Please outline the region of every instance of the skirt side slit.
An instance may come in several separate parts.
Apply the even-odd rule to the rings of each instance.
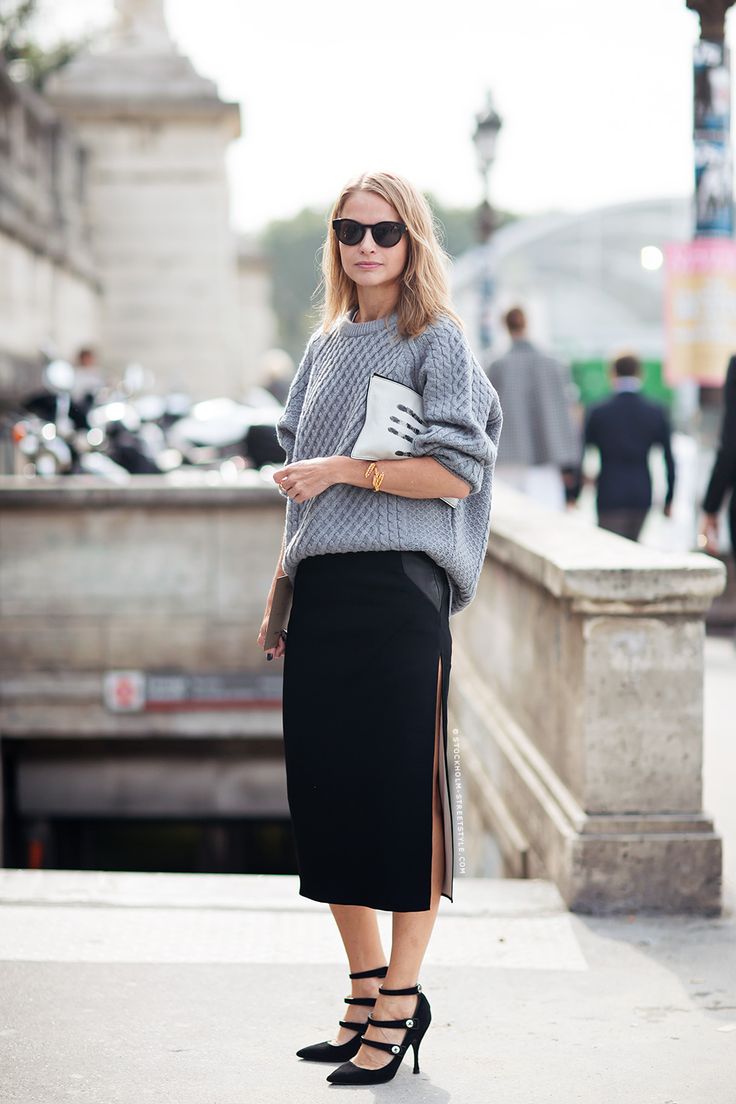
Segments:
[[[453,901],[454,861],[454,845],[452,819],[451,790],[447,763],[448,749],[447,719],[448,709],[447,705],[449,677],[449,664],[441,653],[438,663],[440,679],[438,706],[440,724],[438,736],[438,785],[440,794],[444,856],[444,875],[440,893]]]

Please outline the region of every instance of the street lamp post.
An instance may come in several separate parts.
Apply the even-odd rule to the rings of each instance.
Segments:
[[[703,458],[702,445],[711,447],[717,439],[717,424],[721,417],[722,387],[712,383],[713,375],[726,366],[728,352],[720,333],[726,331],[732,311],[730,303],[730,275],[736,256],[733,245],[734,219],[731,123],[731,84],[730,59],[725,30],[726,15],[735,0],[686,0],[686,7],[699,15],[700,35],[693,52],[693,133],[695,173],[693,235],[697,258],[693,257],[693,272],[687,298],[696,306],[694,316],[699,323],[699,344],[692,356],[691,377],[680,390],[694,420],[693,432],[699,444],[699,455]],[[712,245],[703,239],[712,239]]]
[[[480,319],[479,330],[481,351],[487,351],[492,345],[492,322],[491,315],[494,287],[494,278],[490,255],[489,245],[495,226],[495,218],[489,195],[489,174],[496,155],[497,138],[503,123],[494,107],[491,93],[487,92],[485,108],[476,116],[476,126],[473,136],[483,187],[483,196],[478,215],[478,235],[482,248],[482,266],[480,284]]]
[[[694,237],[733,237],[733,192],[730,107],[731,103],[729,50],[725,42],[725,15],[735,0],[686,0],[687,7],[699,14],[701,31],[700,38],[694,49],[694,110],[695,214]]]

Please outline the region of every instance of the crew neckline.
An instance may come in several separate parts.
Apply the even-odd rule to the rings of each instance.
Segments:
[[[342,333],[351,336],[357,336],[395,328],[397,322],[398,314],[395,309],[390,315],[360,323],[356,323],[352,320],[359,309],[357,307],[346,313],[341,324]]]

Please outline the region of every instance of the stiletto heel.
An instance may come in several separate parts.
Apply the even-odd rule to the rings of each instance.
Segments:
[[[325,1041],[307,1046],[296,1052],[297,1056],[306,1060],[328,1062],[342,1062],[356,1054],[361,1044],[361,1036],[367,1025],[367,1021],[348,1021],[339,1020],[340,1025],[356,1032],[352,1038],[341,1044],[335,1044],[330,1041]],[[388,965],[375,969],[356,972],[348,974],[351,980],[373,977],[385,978],[388,970]],[[348,1004],[370,1007],[375,1007],[376,998],[347,996],[343,1001]]]
[[[381,1067],[371,1069],[358,1066],[350,1061],[345,1062],[327,1077],[328,1082],[339,1084],[364,1085],[381,1083],[391,1080],[395,1075],[410,1045],[414,1051],[414,1066],[413,1073],[419,1073],[418,1055],[419,1045],[431,1022],[431,1011],[429,1003],[422,990],[421,985],[400,989],[388,989],[379,986],[379,993],[386,995],[404,995],[419,994],[413,1016],[404,1019],[387,1021],[374,1020],[371,1013],[366,1026],[397,1028],[406,1027],[406,1033],[402,1044],[375,1041],[362,1036],[359,1042],[393,1054],[393,1059]]]
[[[412,1042],[412,1046],[414,1051],[414,1064],[413,1073],[416,1074],[420,1072],[418,1058],[419,1048],[422,1040],[431,1022],[431,1010],[427,1001],[426,1013],[427,1011],[427,1017],[422,1027],[416,1037]]]

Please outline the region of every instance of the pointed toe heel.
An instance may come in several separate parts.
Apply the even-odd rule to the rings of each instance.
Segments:
[[[369,1045],[392,1054],[392,1059],[383,1066],[372,1069],[359,1066],[347,1060],[325,1079],[333,1084],[363,1085],[383,1083],[393,1079],[410,1045],[414,1052],[414,1064],[413,1073],[420,1073],[418,1057],[420,1043],[431,1022],[431,1009],[428,1001],[422,990],[420,984],[411,987],[400,989],[388,989],[379,986],[379,993],[386,995],[405,995],[418,994],[418,999],[413,1015],[404,1019],[387,1021],[374,1020],[370,1014],[366,1026],[397,1028],[404,1027],[407,1031],[401,1044],[370,1040],[364,1037],[359,1040],[359,1044]]]

